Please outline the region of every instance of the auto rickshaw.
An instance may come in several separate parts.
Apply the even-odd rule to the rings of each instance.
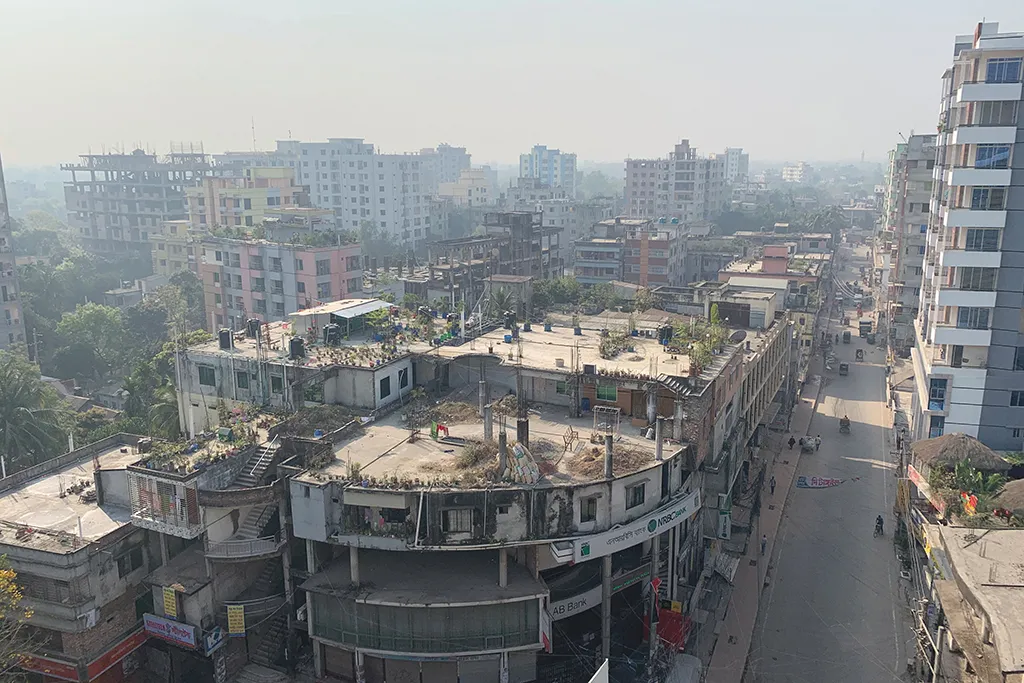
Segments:
[[[855,353],[856,360],[859,361],[863,361],[864,357],[864,353],[863,349],[857,349]]]
[[[849,373],[849,363],[845,362],[841,362],[839,365],[839,376],[847,376]]]
[[[846,415],[840,419],[839,428],[840,433],[849,434],[851,430],[851,423],[850,419]]]
[[[849,344],[851,340],[851,334],[849,330],[843,332],[843,343],[845,344]]]

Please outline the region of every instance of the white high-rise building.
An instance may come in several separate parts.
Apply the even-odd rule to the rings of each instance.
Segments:
[[[1020,116],[1024,70],[1024,33],[999,33],[997,23],[978,24],[973,34],[956,37],[952,64],[943,75],[938,137],[926,241],[916,345],[912,353],[915,388],[912,407],[914,438],[927,438],[957,431],[972,435],[994,450],[1020,451],[1024,446],[1024,213],[1013,210],[1024,205],[1024,184],[1016,142],[1024,132]]]
[[[0,316],[0,349],[8,349],[16,344],[25,344],[25,327],[20,303],[16,264],[12,238],[12,227],[9,214],[1,159],[0,162]]]
[[[575,197],[577,182],[577,154],[564,153],[557,149],[550,149],[542,145],[535,145],[530,152],[520,155],[520,168],[519,177],[524,178],[532,178],[552,187],[562,187],[568,196]]]
[[[643,159],[625,159],[625,200],[629,217],[643,218],[676,218],[686,224],[710,220],[723,210],[732,197],[726,192],[727,158],[725,154],[714,154],[708,157],[699,156],[696,148],[691,146],[688,140],[682,140],[667,158]]]
[[[436,168],[440,155],[434,151],[428,154],[383,154],[376,151],[373,145],[357,138],[330,138],[325,142],[278,141],[276,151],[268,153],[231,153],[213,156],[218,165],[245,165],[250,159],[263,165],[291,167],[295,169],[297,183],[308,186],[310,201],[314,206],[333,209],[338,228],[357,229],[365,222],[372,222],[403,246],[414,247],[434,233],[443,234],[443,226],[437,226],[431,207],[431,199],[437,195],[438,183]]]
[[[458,182],[462,172],[472,169],[471,156],[464,147],[454,147],[446,143],[442,143],[435,148],[425,148],[420,151],[421,156],[435,156],[435,172],[438,183],[453,183]]]
[[[749,172],[749,155],[743,152],[742,148],[726,148],[724,155],[726,160],[726,181],[731,184],[737,182],[737,180],[745,181]]]

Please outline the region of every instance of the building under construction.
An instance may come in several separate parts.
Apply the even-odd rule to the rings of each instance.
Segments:
[[[156,233],[163,221],[187,218],[184,191],[210,172],[209,160],[200,147],[176,146],[168,156],[160,156],[138,149],[128,153],[81,154],[79,163],[61,164],[61,170],[71,173],[71,180],[65,182],[65,196],[69,226],[78,234],[87,250],[101,254],[115,254],[142,250],[149,259],[149,233]]]

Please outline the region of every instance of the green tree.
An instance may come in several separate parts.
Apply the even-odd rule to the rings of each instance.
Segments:
[[[11,567],[6,556],[0,556],[0,680],[11,683],[18,683],[29,680],[27,675],[20,668],[22,657],[35,651],[38,645],[31,637],[28,622],[32,615],[31,611],[23,606],[24,595],[17,581],[17,574]]]
[[[717,325],[721,323],[718,303],[713,303],[710,310],[710,323],[713,325]]]
[[[129,417],[146,417],[153,402],[155,393],[162,383],[163,379],[157,371],[155,363],[151,360],[138,362],[131,374],[123,380],[122,388],[128,395],[125,404],[124,413]]]
[[[494,317],[502,316],[507,311],[511,311],[515,312],[517,309],[517,300],[514,292],[502,287],[491,290],[486,309],[489,316]]]
[[[91,350],[98,361],[96,368],[101,378],[118,366],[119,361],[126,354],[123,343],[124,329],[121,311],[115,308],[94,303],[86,303],[78,306],[73,313],[65,314],[57,326],[57,333],[63,340],[65,345],[80,344]]]
[[[178,438],[180,431],[178,401],[174,386],[168,382],[163,384],[154,391],[152,402],[149,408],[149,419],[150,433],[168,439]]]
[[[644,287],[637,290],[633,303],[634,310],[638,312],[643,312],[654,307],[656,303],[656,297],[650,288]]]
[[[67,439],[65,429],[71,425],[70,417],[55,391],[42,381],[38,368],[17,354],[0,351],[0,451],[7,459],[8,472],[12,472],[12,467],[23,468],[56,456],[64,452]]]

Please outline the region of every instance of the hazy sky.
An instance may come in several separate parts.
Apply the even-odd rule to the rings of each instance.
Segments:
[[[1024,0],[367,0],[174,0],[0,0],[0,151],[7,166],[56,163],[102,147],[143,145],[166,153],[171,141],[203,141],[207,152],[252,149],[251,118],[255,118],[256,145],[263,150],[283,138],[363,137],[385,151],[411,151],[444,141],[468,147],[476,162],[512,162],[535,142],[577,153],[581,160],[617,161],[627,156],[665,155],[677,139],[688,137],[703,153],[740,145],[762,160],[881,158],[901,133],[933,131],[937,117],[940,74],[950,61],[954,34],[972,32],[977,20],[1000,21],[1002,31],[1024,31]]]

